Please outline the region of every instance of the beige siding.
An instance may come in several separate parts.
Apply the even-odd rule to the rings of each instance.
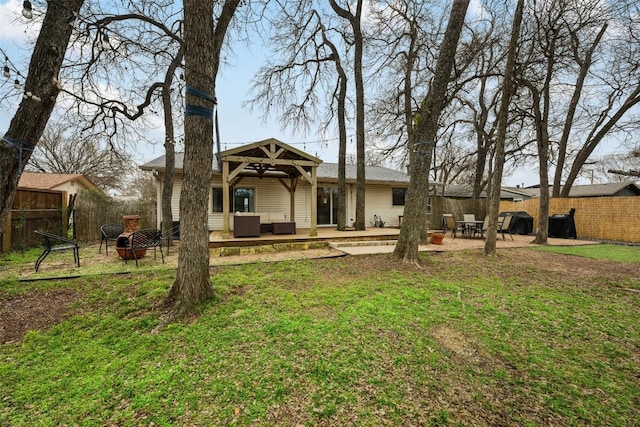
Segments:
[[[271,178],[263,179],[243,179],[238,186],[246,188],[254,188],[256,192],[256,212],[263,212],[285,213],[289,217],[289,193],[278,180]],[[367,227],[373,226],[374,215],[379,215],[388,226],[398,226],[398,216],[403,214],[404,206],[392,206],[391,185],[367,185],[365,201],[366,206],[365,223]],[[309,183],[300,178],[297,186],[295,202],[295,221],[298,228],[309,228],[311,223],[310,213],[311,199],[311,187]],[[217,176],[213,180],[209,191],[208,212],[208,226],[210,230],[222,230],[223,213],[212,213],[211,188],[216,187],[222,188],[221,177]],[[179,209],[180,193],[182,185],[182,176],[177,174],[174,184],[172,199],[172,215],[175,221],[179,221]],[[347,221],[349,226],[355,218],[356,186],[352,184],[347,184]],[[319,187],[326,186],[335,188],[336,184],[325,184],[319,183]],[[230,227],[233,227],[233,219],[231,219]]]
[[[367,227],[373,226],[374,216],[375,214],[385,222],[385,226],[399,226],[399,215],[403,215],[404,206],[393,206],[392,201],[392,186],[386,185],[367,185],[365,196],[365,210],[366,212],[365,223]]]

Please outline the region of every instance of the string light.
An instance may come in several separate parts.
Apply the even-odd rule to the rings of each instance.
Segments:
[[[27,0],[23,1],[23,7],[22,14],[24,18],[29,19],[29,20],[33,18],[32,7],[31,2]]]
[[[19,80],[17,79],[15,79],[14,84],[14,88],[19,89],[20,89],[21,85]]]
[[[10,78],[11,74],[10,76],[10,70],[7,64],[6,66],[5,64],[4,69],[4,73],[3,71],[4,77],[9,78]]]

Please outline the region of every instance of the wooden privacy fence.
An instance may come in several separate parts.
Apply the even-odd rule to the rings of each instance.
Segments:
[[[41,239],[33,232],[37,230],[47,231],[66,236],[68,229],[66,202],[66,192],[46,190],[24,189],[18,189],[10,212],[4,227],[0,249],[5,252],[15,249],[23,249],[39,245]]]
[[[634,243],[640,243],[640,196],[632,197],[601,197],[579,198],[550,198],[549,216],[556,214],[568,214],[571,208],[576,208],[574,219],[576,226],[578,239],[588,239]],[[534,218],[534,231],[538,229],[539,219],[539,199],[535,198],[519,202],[501,201],[500,206],[500,211],[525,211]]]
[[[156,212],[155,201],[143,200],[121,200],[112,198],[96,191],[80,191],[75,207],[76,225],[77,239],[82,242],[93,242],[100,241],[100,227],[105,224],[124,224],[123,215],[140,215],[140,228],[156,228]]]

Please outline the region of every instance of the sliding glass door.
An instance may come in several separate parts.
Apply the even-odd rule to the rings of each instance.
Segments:
[[[320,187],[317,192],[317,225],[337,225],[337,195],[338,193],[337,188],[329,187]]]

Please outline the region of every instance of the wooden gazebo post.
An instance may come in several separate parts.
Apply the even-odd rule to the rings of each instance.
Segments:
[[[223,228],[222,232],[223,238],[228,238],[230,235],[230,214],[229,210],[230,204],[229,172],[229,162],[223,160],[222,164],[223,204]]]
[[[310,229],[310,236],[317,236],[317,191],[318,187],[317,180],[317,165],[314,165],[311,169],[311,175],[312,177],[311,182],[312,186],[311,191],[311,215],[310,222],[311,220]]]

